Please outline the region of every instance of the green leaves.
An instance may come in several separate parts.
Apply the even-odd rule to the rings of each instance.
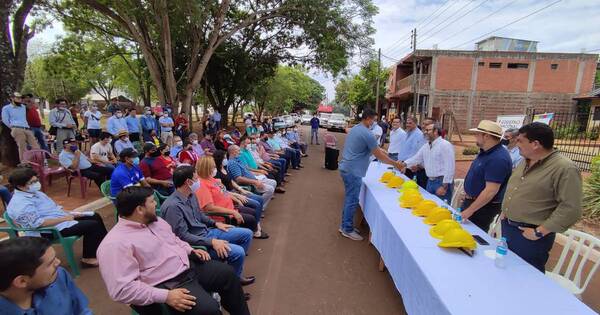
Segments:
[[[348,107],[355,107],[359,113],[361,108],[368,106],[374,107],[376,100],[376,93],[377,77],[379,76],[380,87],[379,92],[380,99],[384,98],[385,94],[385,82],[387,81],[389,74],[389,70],[385,69],[381,69],[379,73],[377,73],[378,65],[378,61],[374,59],[371,59],[361,68],[358,74],[340,79],[340,81],[336,86],[336,102]]]

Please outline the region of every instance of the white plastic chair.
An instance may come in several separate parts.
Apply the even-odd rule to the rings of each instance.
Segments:
[[[455,179],[454,181],[454,185],[452,197],[451,202],[451,207],[455,209],[461,206],[461,202],[463,198],[464,192],[464,179]]]
[[[496,215],[493,220],[488,230],[488,235],[496,239],[501,239],[502,235],[501,223],[499,219],[500,215]]]
[[[568,290],[578,298],[581,299],[581,295],[585,290],[600,264],[600,256],[598,250],[600,250],[600,240],[593,236],[580,231],[570,229],[563,234],[567,239],[559,259],[556,265],[552,271],[545,271],[547,276]],[[589,260],[593,264],[589,272],[582,283],[583,270]],[[561,272],[566,262],[567,264],[567,257],[572,250],[572,254],[568,260],[568,264],[565,271]],[[574,268],[578,262],[577,269]],[[573,275],[573,270],[576,273]]]

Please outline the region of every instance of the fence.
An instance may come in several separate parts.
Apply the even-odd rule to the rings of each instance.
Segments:
[[[600,154],[600,143],[599,139],[600,131],[600,110],[596,110],[593,114],[590,111],[569,113],[555,113],[549,125],[554,129],[555,141],[555,146],[559,149],[561,153],[575,162],[582,171],[589,172],[591,167],[591,160]],[[526,119],[525,123],[534,121],[536,114],[543,114],[532,109]]]

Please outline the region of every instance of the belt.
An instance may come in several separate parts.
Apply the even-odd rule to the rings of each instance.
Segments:
[[[22,129],[26,130],[30,130],[30,128],[28,127],[14,126],[12,128]]]
[[[519,222],[510,220],[511,219],[506,218],[507,223],[512,226],[519,227],[533,228],[537,228],[539,226],[532,224]]]
[[[432,180],[443,179],[444,176],[440,176],[436,177],[428,177],[428,179],[434,181]]]

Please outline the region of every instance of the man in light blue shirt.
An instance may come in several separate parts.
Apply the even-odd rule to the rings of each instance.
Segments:
[[[90,213],[67,212],[44,193],[40,191],[41,187],[39,180],[35,171],[28,168],[17,168],[9,175],[9,183],[16,188],[9,204],[7,207],[7,212],[11,219],[18,225],[25,228],[55,227],[63,237],[74,236],[84,236],[83,249],[83,257],[82,262],[88,264],[97,265],[96,254],[97,248],[107,232],[102,219],[97,213]],[[52,236],[48,237],[57,237],[56,235]]]
[[[129,148],[136,150],[133,144],[130,139],[130,136],[126,130],[122,130],[117,134],[118,138],[119,139],[114,142],[114,150],[117,156],[118,155],[124,150],[124,149]]]
[[[371,155],[374,155],[377,159],[383,163],[392,165],[399,169],[403,166],[400,163],[389,158],[387,152],[380,148],[376,139],[371,132],[370,128],[375,122],[377,113],[371,109],[365,108],[362,114],[361,122],[352,128],[348,134],[345,142],[339,169],[344,183],[345,192],[341,223],[339,231],[343,236],[356,241],[361,241],[363,238],[354,227],[353,223],[354,219],[354,215],[359,202],[359,195],[362,179],[366,174],[370,161]]]
[[[59,161],[62,166],[72,171],[80,170],[81,175],[94,181],[99,188],[104,181],[110,179],[113,169],[108,167],[92,164],[86,156],[79,149],[76,139],[72,138],[63,141],[64,150],[59,155]]]
[[[173,144],[173,134],[172,129],[174,125],[174,123],[173,119],[163,112],[164,113],[162,113],[157,114],[161,116],[158,121],[161,129],[161,132],[160,137],[162,142],[167,144],[170,146],[174,145]]]
[[[415,117],[406,117],[406,136],[404,141],[399,145],[397,161],[405,161],[417,154],[417,152],[428,142],[422,130],[417,127],[417,121]],[[407,169],[405,175],[410,178],[417,176],[417,182],[421,187],[426,188],[427,182],[427,177],[424,169],[422,165],[414,166],[418,170],[413,172],[411,169]],[[422,125],[427,125],[433,123],[433,121],[429,119],[425,119]]]
[[[127,129],[129,133],[129,139],[133,142],[140,141],[140,121],[138,117],[137,116],[137,112],[135,108],[131,108],[128,115],[125,119],[127,125]]]
[[[512,165],[512,169],[516,168],[522,160],[523,158],[520,153],[519,147],[517,145],[517,137],[519,134],[519,130],[516,128],[511,128],[506,130],[504,134],[504,138],[501,142],[505,147],[508,151],[511,158]]]
[[[76,126],[74,119],[71,114],[70,110],[67,109],[67,101],[64,99],[57,99],[55,102],[55,108],[52,109],[49,114],[49,121],[50,125],[56,129],[56,148],[58,152],[61,152],[63,148],[63,140],[75,137],[74,129]]]
[[[11,134],[18,146],[19,158],[21,161],[23,158],[23,153],[27,150],[29,145],[33,149],[40,149],[39,145],[31,129],[27,122],[26,113],[26,106],[22,102],[21,94],[17,93],[14,93],[11,103],[5,105],[2,109],[2,122],[11,129]]]
[[[122,130],[128,130],[127,122],[126,121],[121,110],[117,108],[114,115],[109,118],[108,118],[106,127],[108,132],[112,135],[115,139],[118,138],[118,133]]]
[[[93,315],[88,305],[88,300],[69,275],[62,267],[49,240],[38,237],[21,237],[0,242],[0,269],[4,273],[2,284],[0,288],[0,309],[3,314],[20,314],[28,315],[39,314],[70,315],[74,314],[83,315]],[[16,287],[16,283],[23,284]]]
[[[152,113],[152,111],[150,107],[145,107],[144,110],[145,110],[144,114],[141,118],[141,125],[143,137],[144,142],[151,141],[152,141],[152,138],[153,132],[155,136],[158,132],[158,125],[156,120]]]
[[[215,128],[217,131],[221,129],[221,121],[222,117],[220,113],[219,112],[215,110],[212,116],[212,120],[213,120],[215,124]]]

